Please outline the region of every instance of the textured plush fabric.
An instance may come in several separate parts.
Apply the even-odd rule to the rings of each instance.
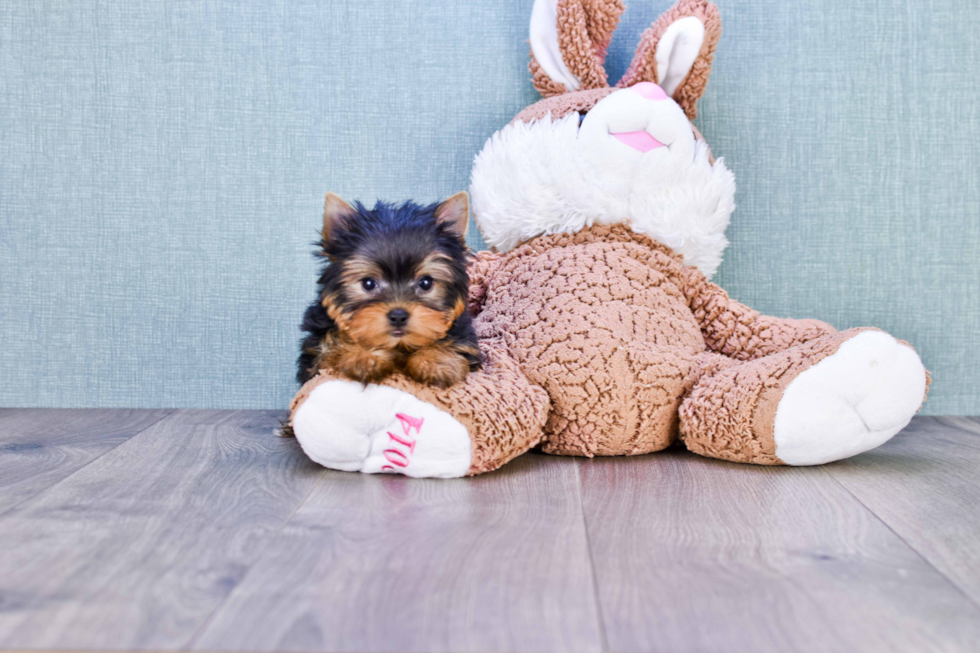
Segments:
[[[472,303],[479,312],[473,324],[482,340],[502,343],[531,383],[546,390],[552,404],[541,447],[548,453],[591,456],[644,454],[666,448],[683,432],[687,446],[701,454],[741,462],[777,464],[770,418],[767,431],[754,423],[757,415],[773,415],[781,394],[765,392],[772,387],[784,388],[797,374],[828,355],[859,330],[836,334],[831,326],[814,320],[789,320],[763,316],[736,301],[660,243],[619,225],[592,227],[577,233],[540,236],[504,255],[482,257],[474,264]],[[450,410],[470,411],[465,392]]]
[[[667,271],[678,272],[684,268],[668,249],[619,225],[587,229],[578,233],[539,237],[503,256],[489,279],[484,306],[474,325],[480,338],[502,338],[530,381],[546,389],[553,401],[544,446],[545,452],[588,456],[649,453],[669,446],[675,437],[677,407],[686,389],[692,359],[705,348],[699,327],[687,305],[686,295]]]
[[[285,407],[293,393],[299,317],[314,293],[315,262],[310,254],[327,189],[349,199],[404,198],[432,201],[467,187],[473,157],[487,137],[539,97],[528,79],[526,44],[531,1],[504,3],[215,1],[123,2],[5,0],[0,5],[0,395],[1,405]],[[736,175],[739,188],[724,262],[713,280],[750,307],[771,315],[816,317],[841,329],[870,323],[913,343],[935,378],[924,413],[980,413],[980,353],[975,340],[980,308],[980,183],[973,167],[980,135],[979,4],[973,0],[718,1],[725,26],[696,126]],[[610,83],[625,73],[641,35],[671,2],[633,2],[628,3],[606,59]],[[472,226],[472,244],[483,246]]]

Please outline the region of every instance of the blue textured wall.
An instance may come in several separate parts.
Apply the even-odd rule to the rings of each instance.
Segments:
[[[531,0],[510,3],[359,0],[351,3],[250,0],[161,2],[10,0],[0,3],[0,405],[282,407],[290,399],[299,315],[314,291],[315,263],[310,255],[324,190],[369,201],[377,197],[434,200],[466,187],[471,159],[486,137],[536,97],[526,73],[526,27]],[[840,326],[876,324],[917,345],[936,382],[925,410],[931,413],[980,413],[980,364],[976,336],[980,319],[980,178],[973,166],[980,139],[980,4],[973,0],[719,2],[726,28],[698,123],[717,154],[725,156],[740,183],[727,258],[716,279],[736,298],[773,315],[819,317]],[[669,1],[632,3],[613,45],[608,66],[614,79],[625,69],[638,35]]]

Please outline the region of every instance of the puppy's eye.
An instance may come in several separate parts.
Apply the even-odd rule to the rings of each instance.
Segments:
[[[417,284],[419,289],[424,292],[431,290],[433,286],[434,282],[431,276],[425,275],[419,279]]]
[[[364,290],[368,292],[374,291],[378,286],[377,282],[372,278],[366,278],[361,280],[361,285]]]

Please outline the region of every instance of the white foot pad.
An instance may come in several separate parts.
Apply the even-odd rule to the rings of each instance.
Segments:
[[[293,417],[293,430],[304,452],[315,462],[332,469],[370,473],[397,473],[415,477],[434,477],[447,478],[463,476],[469,470],[472,455],[470,438],[465,427],[449,414],[401,390],[372,384],[367,386],[346,379],[324,382],[315,388]]]
[[[788,465],[816,465],[850,457],[879,446],[904,428],[921,405],[925,394],[926,372],[916,352],[882,331],[866,331],[843,343],[836,352],[801,373],[790,383],[777,407],[773,432],[777,456]]]

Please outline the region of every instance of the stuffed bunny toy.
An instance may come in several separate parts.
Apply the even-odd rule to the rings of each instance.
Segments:
[[[535,0],[530,25],[531,75],[543,98],[490,138],[475,160],[470,191],[475,221],[493,252],[479,252],[470,265],[470,309],[486,360],[483,370],[444,391],[396,375],[380,384],[362,385],[325,370],[304,385],[291,404],[291,426],[310,458],[331,469],[428,477],[455,477],[491,471],[535,446],[549,454],[596,456],[648,454],[679,443],[696,454],[735,462],[774,465],[814,465],[847,458],[881,445],[907,425],[926,397],[928,375],[912,346],[872,327],[838,331],[821,321],[769,318],[737,302],[708,280],[721,262],[735,189],[734,177],[691,123],[706,85],[721,29],[717,7],[706,0],[680,0],[644,33],[630,67],[615,87],[609,87],[602,61],[623,8],[620,0]]]

